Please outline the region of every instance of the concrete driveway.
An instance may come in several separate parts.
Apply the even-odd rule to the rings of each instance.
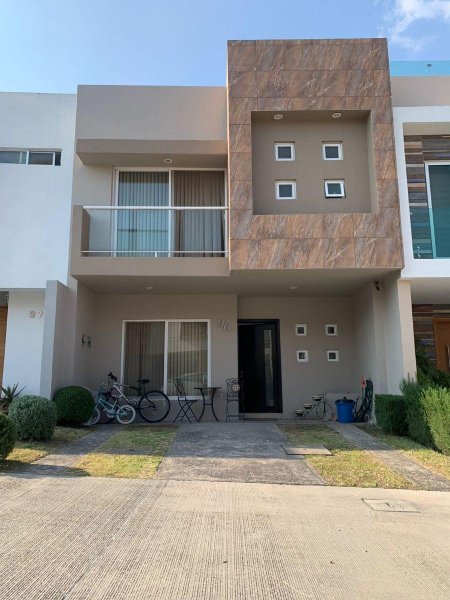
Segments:
[[[450,550],[450,494],[443,492],[429,492],[332,488],[328,487],[209,481],[154,480],[150,481],[83,478],[22,478],[2,477],[0,481],[2,516],[0,523],[0,599],[5,600],[294,600],[306,599],[347,600],[411,600],[420,599],[447,600],[450,596],[449,568]],[[394,500],[405,500],[421,512],[376,512],[361,499],[386,499],[395,508]]]
[[[312,470],[302,457],[287,456],[282,446],[288,442],[274,422],[242,422],[230,423],[203,422],[196,424],[186,424],[180,426],[169,453],[164,459],[157,473],[157,479],[225,481],[313,485],[324,485],[320,475]]]

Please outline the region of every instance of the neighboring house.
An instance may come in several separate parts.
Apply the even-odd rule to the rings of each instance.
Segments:
[[[405,266],[401,273],[402,280],[410,281],[411,289],[414,333],[424,347],[428,356],[443,370],[450,371],[450,77],[437,76],[433,77],[404,77],[393,82],[393,90],[397,100],[394,115],[398,176],[404,246]]]
[[[358,392],[361,376],[373,378],[375,391],[396,393],[402,377],[415,374],[412,302],[416,303],[416,284],[409,271],[408,224],[403,217],[406,263],[403,258],[392,109],[417,92],[409,78],[392,78],[392,97],[385,39],[228,42],[228,87],[79,86],[77,97],[67,97],[64,125],[56,116],[51,128],[68,134],[67,140],[39,141],[40,148],[62,151],[61,168],[71,162],[66,195],[61,191],[38,192],[63,213],[46,212],[39,227],[39,239],[15,252],[14,231],[10,226],[3,253],[13,257],[0,273],[0,285],[10,296],[4,383],[19,381],[48,396],[60,385],[75,383],[96,389],[111,370],[132,385],[140,375],[150,377],[155,386],[173,394],[172,378],[183,375],[189,395],[206,382],[225,388],[226,377],[245,376],[246,416],[288,417],[314,394]],[[34,332],[31,305],[22,310],[13,341],[26,347],[30,359],[8,344],[14,288],[37,288],[45,308],[39,339]],[[403,115],[409,109],[395,108],[398,169],[403,172]],[[34,230],[27,216],[32,198],[21,200],[19,239],[32,238]],[[20,269],[28,254],[36,258],[19,285],[5,275]],[[2,148],[36,147],[33,141],[15,140],[13,127]],[[27,362],[39,363],[39,377],[31,381]],[[0,167],[15,173],[27,166],[7,164]],[[401,201],[405,209],[404,178],[400,173]],[[48,265],[40,256],[47,251],[55,258]],[[28,346],[34,334],[41,353]],[[12,190],[5,201],[1,184],[2,204],[9,207]],[[70,257],[67,270],[67,245],[70,237]]]
[[[0,93],[0,213],[1,217],[0,258],[0,381],[5,385],[19,382],[29,393],[50,392],[49,383],[51,379],[52,357],[43,361],[43,344],[47,322],[47,301],[52,279],[67,285],[72,177],[76,102],[76,95],[16,93]]]

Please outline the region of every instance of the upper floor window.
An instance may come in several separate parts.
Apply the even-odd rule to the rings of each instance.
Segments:
[[[0,150],[0,163],[19,164],[38,165],[61,166],[61,151],[51,150],[40,150],[23,149],[19,150]]]
[[[429,162],[425,163],[426,180],[427,185],[429,218],[432,252],[433,258],[450,258],[450,162],[439,161],[441,162]]]
[[[277,161],[295,161],[295,144],[290,142],[281,142],[279,143],[275,143],[275,157]]]
[[[287,180],[285,181],[276,181],[275,188],[276,186],[276,200],[289,200],[296,199],[296,180]]]
[[[323,160],[343,160],[342,146],[342,142],[323,142]]]
[[[345,186],[343,180],[327,180],[324,182],[325,192],[325,198],[341,198],[345,197]]]

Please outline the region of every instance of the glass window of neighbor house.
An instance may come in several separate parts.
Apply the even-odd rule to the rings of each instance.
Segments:
[[[450,163],[444,163],[427,163],[426,168],[429,204],[430,225],[431,231],[433,257],[438,258],[450,258]]]
[[[342,152],[342,142],[323,142],[323,160],[342,160],[343,157]]]
[[[345,197],[345,188],[343,180],[326,180],[324,184],[325,190],[325,198],[341,198]]]
[[[279,200],[289,200],[296,199],[296,180],[287,180],[285,181],[276,181],[275,185],[276,199]]]
[[[19,164],[38,165],[61,166],[61,152],[49,150],[44,151],[40,150],[30,150],[27,149],[23,150],[0,150],[0,163]]]
[[[295,144],[290,142],[281,142],[279,143],[275,143],[275,157],[277,161],[295,161]]]

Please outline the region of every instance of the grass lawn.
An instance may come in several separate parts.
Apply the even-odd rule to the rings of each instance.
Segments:
[[[400,451],[403,454],[413,459],[434,472],[450,479],[450,457],[432,449],[424,447],[405,436],[400,436],[387,434],[377,427],[372,425],[360,425],[361,429],[385,443]]]
[[[149,478],[153,477],[169,448],[176,431],[176,427],[162,426],[132,426],[122,430],[107,441],[94,452],[86,455],[79,462],[75,464],[74,468],[83,470],[86,474],[91,476],[137,478]]]
[[[19,470],[28,464],[53,452],[63,445],[69,444],[91,433],[91,430],[57,426],[52,439],[48,441],[17,441],[14,449],[4,461],[0,460],[0,472],[6,472]]]
[[[339,434],[326,426],[317,425],[279,424],[279,428],[293,446],[301,446],[307,444],[319,444],[323,445],[332,452],[332,456],[316,455],[307,456],[306,460],[322,477],[330,485],[349,487],[411,488],[415,486],[401,475],[397,473],[369,453],[355,448]]]

